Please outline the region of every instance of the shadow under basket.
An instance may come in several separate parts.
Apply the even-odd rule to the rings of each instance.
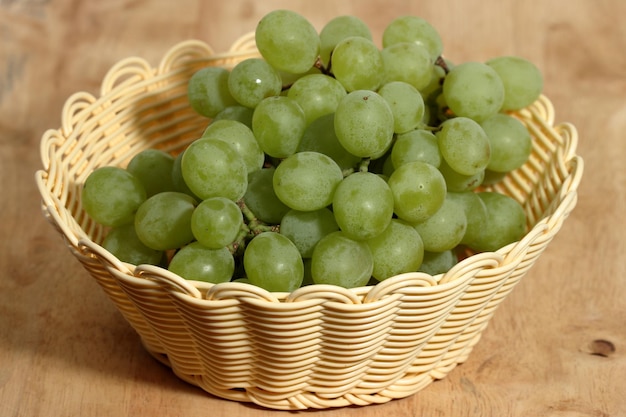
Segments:
[[[44,215],[63,237],[65,244],[98,283],[137,333],[150,354],[170,367],[178,377],[218,397],[243,402],[252,402],[267,408],[288,410],[374,404],[410,396],[437,380],[445,377],[456,365],[465,361],[497,308],[542,253],[575,206],[584,161],[576,155],[577,133],[572,124],[554,124],[554,108],[545,96],[527,108],[513,114],[527,126],[533,137],[533,149],[528,163],[489,188],[510,195],[523,205],[528,221],[525,237],[495,252],[470,255],[445,274],[433,276],[422,273],[406,273],[372,286],[348,289],[325,285],[305,286],[291,293],[271,293],[244,283],[211,284],[187,281],[160,267],[124,264],[100,246],[106,230],[92,221],[83,210],[79,196],[83,182],[95,168],[107,165],[125,166],[133,155],[146,148],[157,148],[176,154],[199,136],[209,122],[194,113],[187,101],[187,81],[195,71],[208,65],[230,68],[243,59],[259,56],[252,35],[246,35],[227,52],[218,55],[204,42],[189,40],[172,47],[156,68],[140,58],[127,58],[111,68],[102,83],[99,98],[81,91],[68,99],[63,109],[61,128],[45,132],[41,142],[42,169],[36,173]]]

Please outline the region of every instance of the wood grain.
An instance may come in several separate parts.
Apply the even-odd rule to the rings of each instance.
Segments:
[[[482,60],[498,55],[517,54],[533,60],[545,74],[545,92],[555,104],[557,121],[575,123],[580,135],[578,151],[585,159],[585,173],[577,207],[547,251],[500,308],[467,362],[413,397],[382,405],[322,411],[327,416],[626,416],[623,394],[626,390],[626,269],[623,257],[626,252],[626,182],[624,133],[626,129],[626,3],[621,0],[527,0],[356,1],[319,0],[312,2],[279,0],[181,1],[110,0],[99,2],[71,0],[0,0],[0,214],[0,405],[0,415],[5,416],[269,416],[273,411],[219,399],[180,381],[144,351],[138,339],[97,286],[64,247],[63,242],[41,216],[33,175],[40,166],[39,139],[46,129],[59,127],[61,108],[69,95],[82,90],[97,94],[101,80],[115,61],[136,54],[155,64],[167,49],[183,39],[198,38],[210,43],[216,51],[226,50],[241,34],[252,30],[262,15],[274,8],[292,8],[307,16],[318,28],[337,14],[354,14],[367,21],[377,41],[390,19],[402,14],[422,15],[442,32],[446,56],[453,61]]]

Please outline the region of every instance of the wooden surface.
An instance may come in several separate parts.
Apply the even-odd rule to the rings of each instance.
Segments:
[[[417,14],[431,21],[443,35],[446,56],[456,62],[485,59],[502,54],[518,54],[533,60],[545,74],[545,92],[555,104],[557,122],[574,122],[580,134],[579,152],[585,159],[585,172],[577,207],[556,239],[501,307],[467,362],[413,397],[381,405],[322,411],[324,416],[626,416],[626,265],[624,261],[626,221],[626,59],[625,0],[537,0],[345,1],[329,0],[303,1],[142,1],[0,0],[0,238],[0,416],[266,416],[275,412],[218,399],[177,379],[143,350],[138,339],[99,288],[66,249],[58,234],[42,219],[33,176],[40,167],[39,140],[45,129],[59,127],[62,104],[72,92],[84,90],[97,94],[100,81],[110,66],[126,56],[139,55],[155,63],[170,46],[192,36],[209,42],[216,51],[224,50],[243,33],[253,30],[259,18],[273,8],[290,7],[307,16],[318,28],[337,14],[354,14],[365,20],[378,40],[386,23],[400,14]]]

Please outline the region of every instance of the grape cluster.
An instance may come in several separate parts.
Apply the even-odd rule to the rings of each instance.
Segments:
[[[481,190],[480,186],[497,180],[526,162],[532,149],[529,131],[511,112],[528,106],[542,94],[542,77],[535,65],[520,57],[502,56],[483,62],[452,63],[442,57],[443,47],[440,35],[425,19],[406,15],[391,21],[383,33],[382,48],[377,47],[366,24],[355,16],[340,16],[328,22],[319,33],[305,17],[288,10],[274,10],[261,19],[254,34],[261,57],[246,59],[231,69],[208,67],[195,72],[188,84],[189,104],[209,122],[200,137],[175,157],[153,148],[135,155],[126,168],[102,166],[86,179],[82,193],[83,208],[94,220],[110,228],[102,246],[126,262],[158,264],[188,279],[212,282],[245,281],[271,291],[287,292],[311,283],[359,287],[410,271],[442,273],[455,264],[459,247],[479,251],[494,251],[521,238],[527,224],[521,204],[506,195]]]

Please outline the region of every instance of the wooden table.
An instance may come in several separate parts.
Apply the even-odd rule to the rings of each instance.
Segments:
[[[42,217],[33,173],[40,168],[39,141],[45,129],[59,127],[62,104],[70,94],[81,89],[97,94],[100,81],[110,66],[126,56],[138,55],[156,63],[165,50],[181,40],[194,37],[207,41],[218,51],[227,49],[241,34],[253,30],[258,19],[272,8],[291,7],[307,16],[319,28],[337,14],[354,14],[365,20],[378,40],[386,23],[400,14],[420,14],[441,30],[447,57],[454,61],[484,60],[497,55],[518,54],[533,60],[545,74],[545,92],[555,104],[558,122],[574,122],[580,134],[579,151],[586,161],[578,205],[551,246],[500,308],[469,359],[443,380],[435,382],[414,396],[382,405],[322,411],[329,416],[626,416],[626,265],[624,261],[626,221],[626,59],[625,2],[621,0],[535,0],[351,1],[319,0],[307,2],[230,0],[225,2],[114,0],[101,2],[2,0],[0,4],[0,205],[0,416],[265,416],[274,412],[216,398],[177,379],[143,350],[136,335]]]

